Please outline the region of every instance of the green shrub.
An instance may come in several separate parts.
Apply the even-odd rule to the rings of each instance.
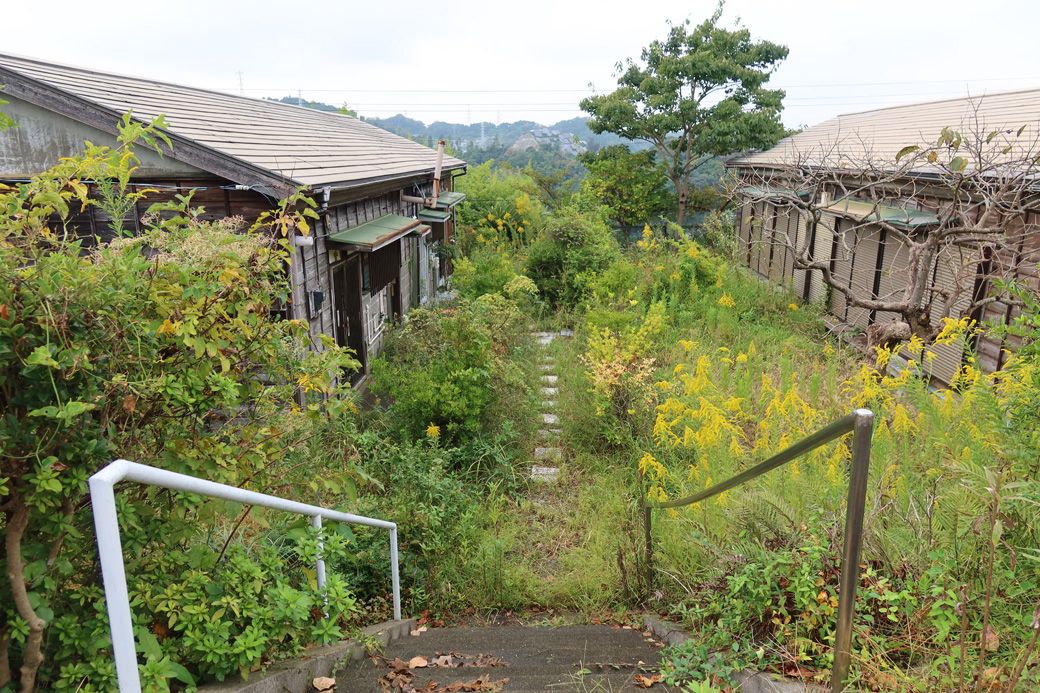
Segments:
[[[539,186],[527,173],[505,166],[496,166],[495,162],[489,161],[469,169],[466,175],[458,180],[458,190],[465,193],[467,197],[456,209],[459,229],[458,243],[463,254],[468,255],[482,245],[488,244],[498,247],[520,248],[537,236],[544,223],[545,210],[539,199]]]
[[[554,212],[547,221],[544,231],[529,247],[527,257],[527,273],[536,283],[542,296],[553,305],[573,307],[581,303],[589,294],[598,274],[620,257],[620,248],[605,218],[602,208],[586,208],[568,206]]]
[[[113,194],[127,195],[135,141],[156,144],[160,131],[124,120],[117,149],[89,145],[82,156],[67,159],[47,173],[0,193],[0,369],[4,413],[0,421],[0,495],[7,544],[0,593],[0,656],[21,672],[24,689],[113,690],[114,674],[86,485],[87,477],[118,456],[233,485],[271,492],[307,485],[319,477],[341,491],[351,468],[341,460],[296,457],[336,409],[296,405],[296,390],[335,395],[332,376],[358,363],[332,344],[319,354],[309,351],[306,324],[271,319],[271,308],[287,298],[285,234],[308,228],[297,204],[311,216],[310,201],[294,196],[247,231],[230,222],[203,223],[186,197],[150,216],[144,238],[119,240],[89,251],[62,227],[73,206],[93,205],[82,179],[112,180]],[[235,523],[236,508],[158,489],[130,486],[119,491],[123,545],[146,685],[160,691],[175,677],[183,682],[247,671],[282,652],[339,636],[338,616],[349,612],[353,603],[343,584],[333,583],[330,605],[335,619],[328,623],[310,613],[317,597],[300,572],[300,551],[273,551],[273,535],[247,550]],[[269,588],[301,606],[293,612],[259,594]]]
[[[485,294],[494,293],[503,294],[507,285],[518,276],[511,257],[490,246],[483,246],[476,249],[467,257],[463,257],[456,260],[452,277],[452,284],[462,298],[474,299]]]
[[[410,312],[408,321],[390,332],[383,353],[372,363],[373,391],[390,399],[386,418],[392,427],[412,441],[427,437],[439,439],[446,445],[455,445],[467,437],[498,429],[502,421],[518,413],[508,402],[529,400],[530,392],[522,368],[509,352],[525,341],[526,322],[518,308],[499,294],[487,294],[474,301],[464,301],[447,308],[421,309]]]

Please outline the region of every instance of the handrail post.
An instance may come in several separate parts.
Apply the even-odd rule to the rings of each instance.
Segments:
[[[140,693],[141,689],[129,596],[122,551],[114,489],[114,481],[102,472],[91,477],[88,482],[97,540],[98,552],[101,569],[112,641],[113,654],[120,693]]]
[[[395,620],[401,620],[401,608],[397,543],[397,525],[391,522],[323,508],[120,459],[92,475],[88,480],[113,647],[119,693],[140,693],[141,687],[137,661],[132,617],[121,544],[114,492],[114,485],[123,480],[288,512],[310,517],[312,526],[317,530],[316,582],[327,603],[324,545],[322,533],[323,519],[358,524],[390,530],[391,560]]]
[[[398,558],[398,533],[396,524],[390,528],[390,542],[392,585],[394,620],[397,621],[401,620],[401,608],[400,585]]]
[[[644,503],[643,508],[645,552],[646,590],[646,597],[648,600],[653,590],[653,579],[654,575],[653,562],[652,521],[652,509],[650,505]]]
[[[322,593],[323,602],[326,607],[329,601],[325,592],[326,580],[326,570],[324,558],[324,545],[322,533],[322,516],[317,514],[312,517],[311,522],[312,526],[316,531],[317,549],[316,560],[316,583],[318,591]],[[325,615],[327,619],[328,614],[326,609]]]
[[[855,596],[859,574],[858,568],[864,522],[870,458],[873,421],[873,413],[866,409],[858,409],[855,413],[853,432],[852,457],[842,560],[837,624],[836,629],[831,687],[833,693],[841,693],[850,667],[851,657],[852,623],[855,607]]]

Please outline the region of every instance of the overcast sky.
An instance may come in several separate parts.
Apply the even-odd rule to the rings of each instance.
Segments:
[[[223,0],[133,3],[109,0],[6,1],[0,51],[259,97],[294,95],[338,105],[346,103],[366,116],[402,114],[425,121],[500,122],[527,119],[548,124],[582,114],[576,103],[593,88],[600,93],[614,88],[614,65],[667,32],[666,21],[702,20],[714,10],[713,0],[658,0],[579,2],[565,0],[398,2],[291,2]],[[1040,52],[1035,48],[1040,2],[1003,0],[873,0],[869,2],[729,0],[723,23],[743,22],[755,37],[788,45],[791,53],[770,82],[786,90],[784,121],[789,126],[811,125],[837,114],[918,101],[1040,87]]]

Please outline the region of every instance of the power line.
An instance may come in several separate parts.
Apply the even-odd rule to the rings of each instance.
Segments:
[[[317,87],[301,89],[306,92],[339,93],[374,93],[412,94],[465,93],[489,93],[493,94],[528,93],[606,93],[592,88],[572,89],[544,88],[533,89],[529,88],[519,89],[406,89],[332,88]],[[985,82],[994,82],[1025,81],[1040,82],[1039,76],[1004,77],[991,77],[939,80],[915,80],[864,82],[789,84],[776,83],[766,85],[773,88],[793,89],[831,88],[906,85],[939,84],[963,84]],[[270,87],[249,87],[244,91],[282,91],[291,92],[300,88]]]

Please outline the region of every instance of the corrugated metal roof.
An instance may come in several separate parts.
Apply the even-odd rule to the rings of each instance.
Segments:
[[[948,127],[964,132],[977,131],[984,136],[991,130],[1014,130],[1027,125],[1023,138],[1031,143],[1040,132],[1040,89],[1035,89],[914,104],[841,115],[814,126],[783,140],[775,147],[766,151],[738,157],[729,161],[728,166],[750,166],[781,167],[799,162],[814,163],[843,160],[852,171],[857,163],[866,160],[895,164],[895,156],[904,146],[936,142],[943,128]]]
[[[464,200],[466,197],[465,193],[450,191],[452,192],[445,192],[440,194],[437,200],[436,209],[449,209]]]
[[[389,214],[371,221],[364,223],[352,228],[331,234],[328,238],[329,242],[348,246],[366,252],[371,252],[383,247],[420,226],[420,222],[416,219],[394,214]]]
[[[435,150],[346,115],[140,78],[98,72],[0,53],[0,83],[5,82],[3,72],[10,71],[90,102],[119,115],[129,111],[144,121],[164,114],[173,133],[294,184],[311,187],[330,185],[344,187],[434,171],[436,160]],[[446,170],[464,167],[465,162],[446,155],[443,165]]]
[[[450,218],[451,214],[447,211],[436,209],[423,209],[418,212],[418,217],[420,220],[440,223],[444,222]]]
[[[939,220],[937,215],[933,212],[922,210],[904,208],[894,204],[885,204],[846,199],[823,209],[852,218],[858,221],[883,221],[900,228],[910,229],[938,224]]]
[[[800,190],[796,191],[792,189],[772,186],[758,185],[745,185],[737,188],[736,192],[745,196],[755,199],[768,199],[781,198],[796,194],[800,198],[807,198],[812,192],[808,190]]]

